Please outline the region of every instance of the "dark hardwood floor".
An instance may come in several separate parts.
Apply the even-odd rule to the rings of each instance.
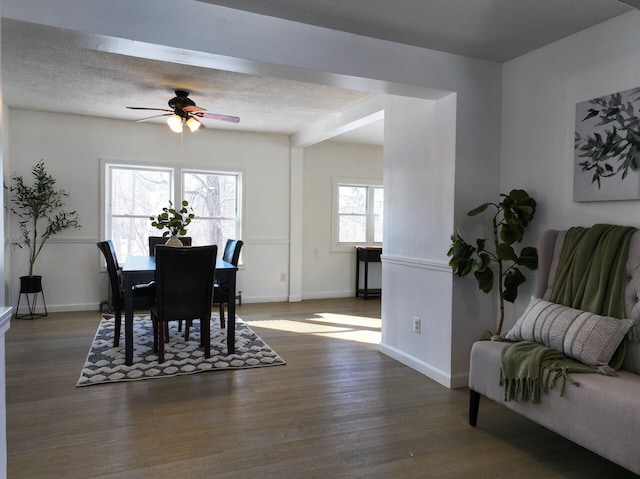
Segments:
[[[286,366],[238,371],[222,371],[170,378],[76,388],[75,385],[100,319],[99,312],[56,313],[37,320],[14,320],[7,336],[7,413],[8,475],[9,479],[140,478],[162,477],[177,478],[408,478],[628,478],[636,476],[486,399],[481,404],[477,428],[467,424],[468,389],[450,390],[378,352],[380,300],[347,299],[268,304],[242,304],[236,313],[288,362]]]

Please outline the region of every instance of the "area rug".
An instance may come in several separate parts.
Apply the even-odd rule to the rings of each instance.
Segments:
[[[211,358],[205,359],[203,350],[199,347],[200,337],[199,321],[195,321],[190,330],[190,340],[184,340],[184,331],[177,332],[177,322],[170,322],[170,340],[165,345],[165,361],[159,365],[157,354],[153,352],[153,334],[152,323],[149,316],[134,316],[134,353],[132,366],[125,366],[124,329],[124,319],[119,347],[113,348],[113,339],[115,322],[112,316],[104,315],[98,328],[79,379],[76,386],[81,386],[175,376],[211,371],[254,368],[270,366],[284,365],[285,361],[275,352],[245,323],[240,318],[236,318],[236,354],[227,355],[226,338],[226,329],[221,329],[218,313],[212,313],[211,324]]]

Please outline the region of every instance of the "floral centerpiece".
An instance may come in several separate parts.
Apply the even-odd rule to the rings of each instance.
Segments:
[[[164,207],[161,213],[156,216],[151,216],[150,219],[152,221],[151,226],[161,230],[166,229],[161,236],[171,236],[167,244],[181,246],[182,244],[178,238],[178,235],[185,236],[187,232],[187,227],[195,217],[192,208],[189,207],[188,201],[183,200],[181,204],[182,208],[178,210],[174,208],[173,203],[169,200],[169,207]]]

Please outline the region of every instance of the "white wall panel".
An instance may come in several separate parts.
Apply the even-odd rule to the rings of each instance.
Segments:
[[[504,68],[502,165],[501,172],[501,191],[507,191],[513,188],[525,188],[538,202],[538,212],[527,233],[525,243],[535,245],[542,231],[550,228],[563,229],[575,225],[588,226],[598,223],[624,224],[639,227],[638,201],[618,201],[583,203],[573,203],[573,178],[575,111],[576,104],[590,99],[640,86],[640,12],[635,11],[616,18],[507,63]],[[530,282],[517,299],[515,308],[511,308],[506,327],[512,325],[525,308],[531,294],[536,275],[532,273]]]

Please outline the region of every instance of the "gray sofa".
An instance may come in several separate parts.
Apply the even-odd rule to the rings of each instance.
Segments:
[[[491,399],[590,450],[635,473],[640,475],[640,343],[631,342],[627,340],[627,351],[622,368],[615,377],[596,374],[577,374],[572,376],[580,383],[579,388],[568,383],[562,396],[558,387],[543,395],[540,403],[504,401],[504,391],[500,384],[500,364],[501,350],[508,343],[492,341],[478,341],[472,346],[469,378],[470,398],[469,421],[472,426],[476,426],[481,396]],[[539,246],[539,270],[536,296],[545,299],[549,298],[555,272],[566,231],[549,230],[543,234]],[[635,232],[632,237],[626,264],[625,305],[627,317],[636,320],[640,319],[640,232]]]

